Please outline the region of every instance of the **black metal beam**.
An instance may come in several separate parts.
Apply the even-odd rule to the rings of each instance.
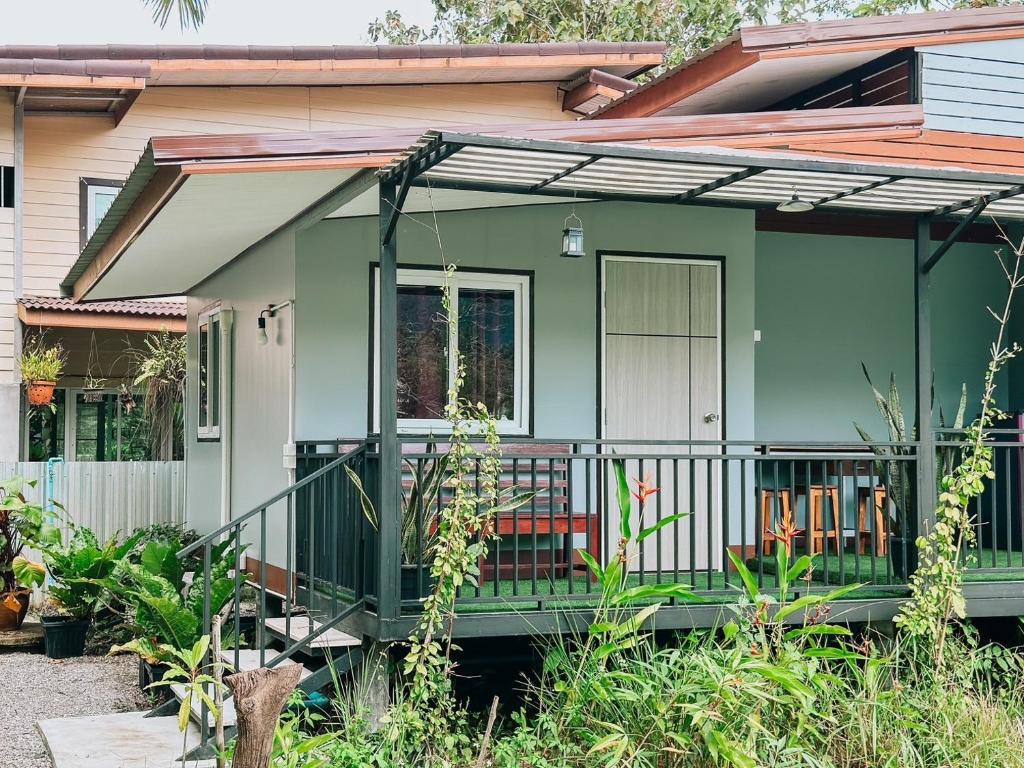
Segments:
[[[533,194],[553,183],[558,181],[584,168],[600,159],[600,156],[594,155],[580,162],[565,170],[558,173],[542,182],[530,187],[529,192]]]
[[[923,268],[931,254],[931,241],[930,237],[931,221],[928,217],[920,217],[917,222],[915,237],[914,265],[915,307],[915,379],[917,435],[918,445],[916,495],[916,531],[906,538],[913,542],[933,522],[937,498],[935,441],[933,431],[932,377],[933,373],[930,296],[930,275]],[[910,524],[910,515],[906,515],[906,521]]]
[[[925,261],[920,268],[923,273],[929,273],[945,254],[958,240],[961,235],[978,217],[988,205],[988,201],[983,197],[972,210],[969,215],[965,217]]]
[[[379,183],[379,224],[380,230],[379,299],[378,371],[380,398],[379,411],[380,459],[377,508],[378,526],[378,571],[377,576],[379,612],[382,619],[395,619],[400,613],[399,585],[401,524],[400,519],[400,448],[397,431],[397,235],[387,236],[388,214],[397,210],[398,190],[394,179],[381,179]]]
[[[412,166],[406,164],[404,173],[401,180],[396,187],[395,198],[392,209],[386,217],[383,223],[381,235],[382,240],[382,244],[388,244],[392,239],[399,219],[401,215],[402,209],[410,187]]]
[[[929,215],[933,217],[948,215],[964,209],[972,207],[983,201],[987,204],[996,201],[1019,195],[1024,192],[1024,185],[1016,184],[1008,188],[986,195],[973,197],[962,201],[935,209]]]
[[[890,176],[885,179],[872,182],[861,186],[812,201],[813,205],[818,206],[827,204],[836,200],[849,197],[862,192],[882,187],[904,178],[901,176]]]
[[[681,194],[675,197],[671,202],[682,203],[692,200],[708,192],[713,191],[750,177],[763,173],[768,169],[761,167],[748,167],[737,172],[705,184]]]

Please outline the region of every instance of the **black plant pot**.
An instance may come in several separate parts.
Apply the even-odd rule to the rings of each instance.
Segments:
[[[167,664],[152,664],[139,657],[139,688],[144,690],[150,685],[162,680],[165,673],[168,669]]]
[[[919,561],[916,539],[907,539],[891,535],[889,541],[889,553],[892,564],[893,575],[896,580],[906,582],[913,573],[917,570]]]
[[[426,596],[434,587],[430,564],[403,564],[401,568],[400,593],[401,600],[418,600]]]
[[[42,617],[41,622],[44,633],[45,652],[47,657],[53,659],[80,657],[84,655],[86,637],[89,626],[89,621],[67,617]]]

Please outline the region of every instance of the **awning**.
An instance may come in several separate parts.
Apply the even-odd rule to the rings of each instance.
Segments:
[[[729,150],[720,148],[661,149],[508,138],[439,131],[428,134],[414,152],[392,164],[386,174],[407,178],[411,185],[454,190],[566,197],[593,200],[624,200],[673,204],[726,205],[732,207],[774,207],[795,195],[819,209],[933,217],[961,216],[981,213],[997,219],[1024,219],[1024,178],[1015,175],[986,173],[959,169],[843,162],[789,154]]]
[[[176,333],[184,333],[186,328],[187,306],[184,300],[176,299],[154,300],[126,300],[76,303],[69,297],[26,296],[18,300],[19,319],[26,326],[54,328],[79,328],[152,332],[164,329]]]

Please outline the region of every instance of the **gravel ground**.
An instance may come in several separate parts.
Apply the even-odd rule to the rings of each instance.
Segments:
[[[134,656],[104,657],[87,657],[78,659],[50,660],[40,653],[0,652],[0,722],[4,723],[3,742],[3,764],[19,768],[53,768],[35,724],[40,720],[55,718],[133,711],[149,708],[148,698],[138,688],[137,660]]]

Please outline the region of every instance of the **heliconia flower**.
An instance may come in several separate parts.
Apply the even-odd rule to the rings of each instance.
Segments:
[[[633,478],[637,485],[637,491],[632,494],[642,506],[646,503],[647,498],[659,492],[661,489],[652,485],[649,472],[642,480],[639,478]]]
[[[795,538],[804,532],[804,529],[797,528],[791,510],[786,510],[783,514],[774,532],[770,531],[765,531],[783,542],[787,549],[791,548],[792,543]]]

